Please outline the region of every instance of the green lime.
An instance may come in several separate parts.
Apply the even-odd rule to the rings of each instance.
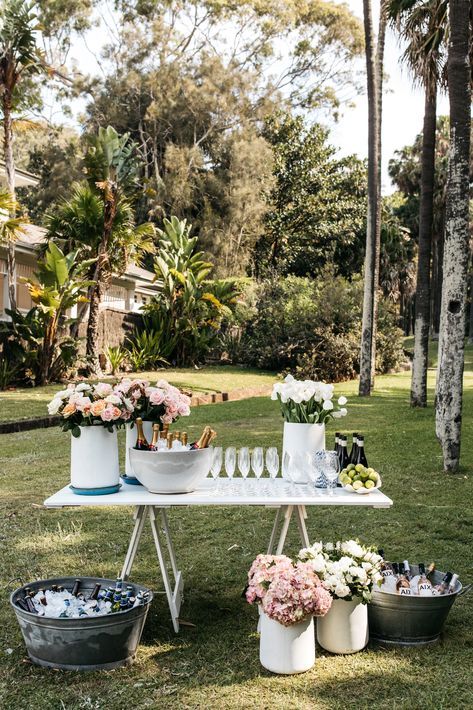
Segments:
[[[366,489],[371,489],[375,487],[375,482],[374,484],[373,480],[367,480],[364,485]]]
[[[357,480],[353,482],[353,486],[354,490],[358,490],[363,487],[363,483],[359,480]]]
[[[369,476],[368,472],[365,470],[361,472],[360,475],[361,480],[365,481],[368,480]]]
[[[358,464],[355,466],[355,470],[359,473],[364,470],[364,466],[362,464]]]
[[[355,465],[352,463],[351,463],[347,466],[347,470],[350,471],[355,470]]]
[[[374,470],[373,472],[369,474],[369,480],[372,482],[376,483],[378,482],[379,476]]]

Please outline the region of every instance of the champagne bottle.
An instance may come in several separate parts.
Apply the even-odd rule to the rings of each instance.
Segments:
[[[143,431],[143,422],[142,418],[137,418],[136,421],[137,433],[137,437],[134,449],[143,450],[149,450],[150,448]]]
[[[352,438],[352,445],[349,457],[350,463],[356,464],[357,463],[356,459],[358,447],[357,442],[358,437],[358,433],[354,432]]]
[[[190,445],[191,450],[200,449],[207,447],[208,440],[210,436],[211,430],[210,426],[206,426],[203,431],[201,437]]]
[[[149,448],[152,451],[158,451],[159,447],[159,443],[158,445],[160,434],[159,424],[154,424],[153,427],[153,435],[151,444]]]
[[[183,447],[187,447],[188,443],[188,436],[187,432],[183,432],[181,435],[181,442],[183,446]]]
[[[364,448],[364,436],[360,435],[357,438],[356,464],[361,464],[367,468],[368,464]]]
[[[340,469],[344,469],[348,466],[350,462],[347,447],[347,438],[344,434],[340,438],[340,454],[339,452]]]
[[[427,578],[425,570],[425,566],[423,563],[419,563],[419,576],[417,584],[417,593],[421,596],[432,596],[432,585],[429,579]]]
[[[170,450],[172,449],[172,446],[174,438],[172,433],[168,433],[167,436],[167,449]]]

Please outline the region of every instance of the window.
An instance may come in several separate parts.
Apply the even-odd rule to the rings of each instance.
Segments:
[[[16,272],[17,270],[17,291],[16,295],[17,301],[17,307],[21,310],[30,310],[34,305],[26,285],[19,279],[24,278],[34,278],[34,267],[32,266],[17,263]]]

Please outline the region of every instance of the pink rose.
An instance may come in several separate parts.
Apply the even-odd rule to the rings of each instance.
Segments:
[[[102,420],[108,422],[112,421],[115,417],[114,416],[114,411],[115,407],[111,406],[112,407],[107,407],[102,411],[100,415]]]
[[[165,424],[171,424],[173,421],[173,417],[168,414],[164,414],[166,415],[161,416],[161,421]]]
[[[89,413],[91,406],[92,403],[90,398],[88,397],[81,397],[75,400],[77,401],[75,402],[77,410],[78,410],[84,413]]]
[[[151,393],[150,392],[149,399],[150,403],[156,406],[160,405],[164,402],[165,398],[165,397],[164,393],[162,389],[154,389],[154,387]]]
[[[184,404],[180,404],[178,408],[178,414],[181,416],[189,416],[190,414],[190,408],[188,405]]]
[[[106,383],[98,383],[94,388],[94,394],[100,398],[104,398],[111,394],[113,390],[112,386],[110,384]]]

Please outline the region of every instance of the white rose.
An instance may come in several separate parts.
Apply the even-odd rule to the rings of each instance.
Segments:
[[[343,598],[350,595],[350,588],[346,585],[342,583],[338,583],[340,584],[337,584],[334,590],[335,595],[340,598]]]
[[[355,540],[347,540],[342,543],[341,547],[342,551],[348,555],[357,558],[363,558],[365,551]]]
[[[58,413],[59,410],[63,403],[62,399],[57,396],[48,404],[48,412],[50,415],[54,415]]]
[[[111,404],[118,405],[122,403],[122,401],[119,396],[116,396],[118,395],[112,393],[104,398],[106,402]]]
[[[331,411],[333,408],[333,402],[329,399],[325,399],[323,403],[323,409],[326,411]]]
[[[91,385],[90,385],[87,383],[83,382],[83,383],[78,384],[75,389],[76,392],[82,392],[87,391],[91,389]]]
[[[348,400],[347,399],[345,396],[340,396],[338,399],[338,403],[341,407],[342,406],[346,405]]]

